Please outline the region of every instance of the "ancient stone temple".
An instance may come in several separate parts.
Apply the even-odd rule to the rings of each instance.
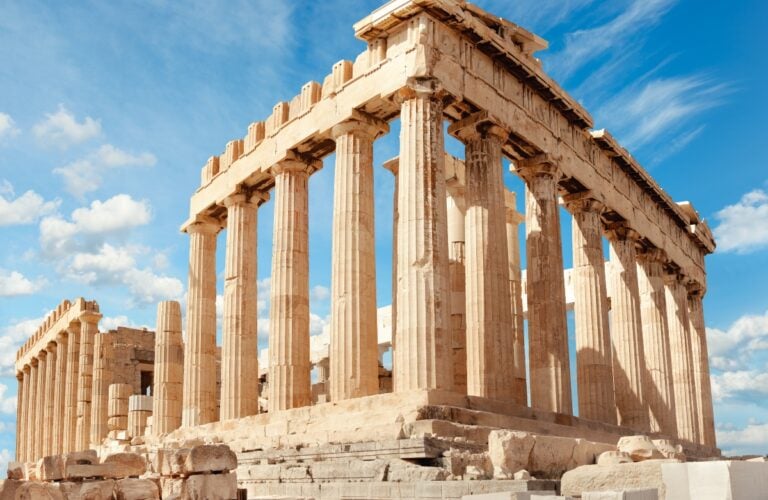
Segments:
[[[702,301],[706,288],[705,256],[716,248],[710,230],[690,203],[676,203],[609,133],[595,128],[590,114],[545,73],[535,53],[548,47],[544,39],[461,0],[392,0],[355,24],[355,35],[368,46],[354,61],[339,61],[321,82],[309,81],[292,100],[276,104],[271,114],[206,162],[183,229],[190,237],[189,278],[184,339],[179,304],[161,303],[158,310],[152,417],[136,427],[145,436],[134,444],[141,453],[198,442],[225,442],[237,455],[237,483],[251,496],[282,495],[323,498],[414,498],[430,488],[447,498],[508,487],[514,474],[523,488],[549,488],[516,473],[523,468],[541,478],[558,478],[566,470],[589,463],[624,436],[644,434],[670,453],[695,459],[717,456]],[[20,421],[33,414],[39,429],[49,413],[32,411],[46,402],[50,346],[75,321],[80,326],[80,364],[66,364],[65,426],[74,436],[64,451],[96,445],[93,419],[97,386],[92,350],[98,307],[83,307],[50,322],[19,355]],[[309,331],[309,179],[334,152],[334,167],[331,338],[326,357],[312,359]],[[383,343],[377,323],[376,281],[390,278],[375,268],[374,170],[382,165],[394,175],[391,334]],[[257,365],[257,213],[264,203],[274,203],[268,367]],[[217,244],[226,244],[220,356],[216,342]],[[400,153],[396,159],[373,158],[373,143],[400,121]],[[445,131],[466,146],[463,160],[445,154]],[[525,184],[525,192],[513,193],[504,184],[505,163]],[[26,460],[48,453],[33,437],[19,447]],[[572,238],[573,269],[563,269],[563,237]],[[391,375],[379,363],[382,346],[393,349]],[[568,311],[573,310],[576,353],[569,352]],[[510,463],[509,444],[514,437],[526,451]],[[571,217],[572,235],[561,235],[561,217]],[[126,407],[115,388],[115,413]],[[135,411],[148,411],[147,403],[135,400]],[[71,372],[80,378],[70,392]],[[312,365],[319,373],[313,387]]]

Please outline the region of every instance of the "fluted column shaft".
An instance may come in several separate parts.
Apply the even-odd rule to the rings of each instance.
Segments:
[[[337,125],[332,132],[336,142],[336,159],[334,179],[334,205],[332,255],[330,381],[330,400],[335,401],[378,394],[378,349],[376,303],[376,273],[374,219],[373,142],[376,137],[389,129],[387,125],[372,118],[361,117],[361,121],[353,120]]]
[[[215,421],[217,417],[216,412],[216,294],[216,241],[220,226],[215,221],[202,221],[191,224],[187,229],[190,239],[189,279],[187,314],[187,336],[184,353],[184,372],[182,422],[183,427],[196,426]]]
[[[99,446],[108,433],[108,410],[109,388],[113,381],[112,363],[113,353],[112,335],[106,333],[94,335],[94,356],[92,398],[91,396],[92,405],[90,431],[90,440],[91,446]]]
[[[16,436],[15,457],[16,461],[20,461],[24,460],[23,456],[24,452],[23,436],[25,431],[24,426],[24,412],[25,398],[27,394],[27,389],[25,386],[25,372],[22,370],[16,374],[18,385],[17,393]]]
[[[45,445],[44,437],[45,419],[45,413],[47,390],[47,380],[48,376],[47,371],[47,351],[40,351],[38,354],[38,359],[35,412],[34,418],[35,420],[35,427],[34,456],[35,460],[43,457]]]
[[[391,315],[391,344],[393,353],[396,348],[397,314],[397,277],[398,241],[397,237],[399,216],[398,205],[399,192],[398,189],[399,158],[395,158],[384,163],[383,167],[390,171],[394,177],[393,204],[392,237],[392,257],[391,290],[392,294]]]
[[[667,273],[665,277],[665,294],[667,309],[667,318],[669,327],[670,349],[672,361],[672,372],[674,395],[676,406],[678,437],[693,442],[697,444],[699,436],[697,403],[695,379],[693,369],[693,357],[686,291],[680,275],[675,273]]]
[[[652,249],[638,254],[638,276],[646,373],[644,391],[644,395],[649,407],[650,432],[661,433],[670,437],[677,436],[677,427],[675,403],[672,381],[672,365],[669,340],[669,331],[666,313],[666,302],[663,273],[663,264],[666,259],[664,252],[658,249]]]
[[[454,393],[467,394],[467,388],[466,312],[466,281],[465,258],[465,210],[463,193],[448,193],[447,200],[447,213],[449,256],[449,267],[451,298],[451,321],[454,380]]]
[[[646,433],[649,429],[648,407],[644,394],[644,351],[638,282],[637,277],[636,251],[639,235],[628,227],[620,225],[611,229],[608,233],[610,244],[611,315],[611,335],[613,347],[613,370],[616,405],[618,413],[618,424]]]
[[[181,424],[181,419],[183,372],[183,346],[181,328],[181,312],[180,303],[173,301],[167,301],[158,303],[155,348],[153,407],[153,419],[152,430],[154,435],[159,436],[169,433],[179,428]]]
[[[566,198],[566,206],[573,216],[572,230],[574,307],[576,344],[577,384],[579,399],[579,417],[616,425],[616,403],[614,393],[613,373],[607,287],[602,242],[602,230],[601,213],[604,207],[599,201],[585,196],[573,196]]]
[[[514,378],[513,401],[522,405],[527,405],[527,386],[524,317],[522,294],[522,281],[519,230],[519,224],[525,221],[525,217],[516,210],[516,197],[514,193],[508,191],[505,193],[507,202],[506,211],[506,232],[508,252],[510,297],[512,328],[512,334],[514,338]]]
[[[81,326],[80,339],[79,376],[77,403],[77,418],[75,442],[75,452],[90,449],[90,435],[92,404],[94,348],[95,336],[98,332],[98,321],[102,315],[92,312],[85,312],[80,317]]]
[[[258,314],[257,291],[257,209],[262,197],[235,194],[225,200],[227,211],[227,237],[225,273],[223,324],[221,368],[221,420],[240,418],[258,413],[259,376],[258,362],[257,318]]]
[[[28,412],[26,426],[27,430],[26,435],[26,452],[25,461],[35,461],[38,457],[36,451],[36,440],[39,436],[39,430],[36,417],[38,413],[37,397],[38,377],[38,367],[39,363],[37,359],[33,358],[30,364],[30,384]]]
[[[78,322],[70,325],[67,331],[68,340],[67,359],[66,391],[64,405],[64,419],[62,431],[62,452],[65,453],[75,451],[76,443],[77,401],[79,381],[80,334],[82,325]]]
[[[56,343],[50,342],[46,348],[47,353],[46,358],[46,374],[44,398],[44,411],[42,435],[43,437],[42,456],[47,456],[53,454],[53,435],[54,421],[53,417],[55,406],[55,392],[57,381],[57,373],[56,369],[58,356],[57,347]]]
[[[503,400],[512,400],[514,396],[514,339],[510,303],[509,268],[506,230],[502,156],[501,147],[507,134],[501,129],[488,123],[466,126],[458,133],[465,143],[466,153],[466,253],[465,257],[466,277],[467,394]]]
[[[538,157],[518,163],[517,170],[526,183],[526,237],[528,323],[531,405],[535,408],[565,414],[572,414],[572,407],[566,314],[565,292],[560,221],[557,194],[557,186],[561,173],[551,159]]]
[[[399,215],[397,235],[398,241],[396,347],[394,351],[394,392],[421,389],[451,389],[453,385],[453,373],[450,318],[450,291],[447,228],[445,170],[444,166],[443,105],[435,91],[436,82],[426,81],[402,91],[398,205]]]
[[[65,405],[67,382],[68,340],[68,336],[65,332],[61,332],[57,338],[57,352],[55,372],[55,386],[54,403],[51,440],[52,444],[52,454],[63,454],[63,436]]]
[[[272,168],[275,178],[275,195],[274,218],[269,349],[269,411],[277,411],[306,406],[311,403],[310,377],[309,326],[308,181],[308,165],[298,160],[287,160]]]
[[[702,300],[705,290],[694,282],[688,285],[688,307],[692,345],[692,358],[697,400],[699,435],[699,443],[715,448],[716,442],[708,354],[708,350]]]

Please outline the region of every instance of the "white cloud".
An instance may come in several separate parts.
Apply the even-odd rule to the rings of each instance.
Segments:
[[[324,301],[330,298],[330,288],[320,285],[315,285],[310,291],[310,301]]]
[[[44,218],[40,225],[40,240],[43,254],[49,256],[62,256],[77,250],[85,250],[97,248],[110,236],[121,234],[132,228],[147,224],[151,218],[149,203],[145,200],[137,201],[125,194],[119,194],[103,202],[98,200],[91,203],[90,207],[78,208],[72,212],[70,222],[57,215]]]
[[[33,223],[42,217],[52,213],[58,208],[60,201],[58,200],[46,202],[40,195],[31,190],[14,199],[15,194],[12,185],[7,180],[3,180],[0,186],[0,226],[20,225]]]
[[[0,471],[7,471],[8,463],[13,460],[13,456],[8,449],[2,449],[0,452]]]
[[[20,132],[11,116],[6,113],[0,112],[0,140],[16,136]]]
[[[16,359],[16,353],[18,349],[35,331],[45,318],[41,317],[39,318],[22,320],[0,329],[0,376],[14,376],[14,366]]]
[[[563,50],[547,59],[549,69],[559,80],[564,81],[585,65],[612,51],[620,54],[627,43],[637,43],[637,36],[657,24],[662,17],[674,4],[676,0],[632,0],[628,8],[604,24],[587,30],[579,30],[566,35],[565,46]]]
[[[768,394],[768,373],[762,372],[755,370],[742,370],[740,371],[728,371],[718,375],[711,375],[712,394],[713,400],[718,402],[733,399],[738,399],[748,401],[753,401],[757,398],[765,398]]]
[[[103,316],[99,323],[99,327],[100,331],[108,331],[118,329],[116,328],[120,326],[127,327],[133,326],[127,316],[123,315],[120,315],[112,317]]]
[[[10,271],[0,268],[0,297],[7,297],[33,294],[40,290],[46,283],[43,278],[39,278],[33,282],[22,274],[16,271]]]
[[[747,455],[751,454],[762,455],[768,454],[768,424],[764,423],[750,423],[745,427],[740,429],[726,428],[719,428],[716,432],[718,445],[722,450],[724,455],[729,456]]]
[[[78,122],[74,115],[63,105],[59,105],[58,109],[55,113],[47,114],[44,120],[35,125],[32,130],[39,141],[59,147],[66,148],[72,145],[81,143],[93,138],[98,137],[101,133],[101,126],[99,121],[87,116],[82,122]]]
[[[742,254],[768,247],[768,193],[761,189],[756,189],[742,196],[739,202],[725,207],[719,211],[714,216],[718,223],[713,232],[718,244],[718,252],[734,252]]]
[[[17,399],[16,395],[10,396],[5,396],[8,391],[8,387],[0,382],[0,413],[14,415],[17,413]]]
[[[149,167],[155,165],[157,161],[155,156],[150,153],[143,153],[136,155],[121,150],[109,144],[105,144],[90,154],[63,167],[55,168],[53,172],[63,177],[66,189],[76,197],[82,198],[84,194],[98,189],[103,181],[103,175],[107,170],[123,167]]]

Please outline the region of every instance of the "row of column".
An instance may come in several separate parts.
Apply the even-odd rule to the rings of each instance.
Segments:
[[[91,382],[93,371],[93,344],[101,314],[89,311],[82,314],[79,319],[58,335],[55,342],[51,342],[32,359],[16,376],[19,382],[17,424],[17,459],[24,461],[33,461],[44,456],[89,448],[91,435],[91,402],[94,394]]]
[[[446,204],[442,102],[437,84],[425,79],[400,92],[401,122],[399,168],[394,168],[396,186],[393,270],[393,390],[454,389],[465,381],[467,394],[527,403],[517,227],[521,220],[508,220],[503,188],[502,149],[509,135],[484,115],[473,116],[450,127],[466,146],[465,206]],[[708,380],[700,305],[700,294],[687,295],[682,279],[662,273],[663,256],[652,252],[637,253],[639,235],[624,224],[603,229],[601,214],[605,208],[586,192],[566,198],[566,207],[573,213],[574,269],[579,410],[581,417],[698,440],[708,439],[711,417],[706,416]],[[331,130],[336,146],[333,236],[330,391],[332,401],[377,393],[377,362],[372,153],[374,139],[388,129],[384,122],[360,114]],[[530,395],[532,407],[570,415],[572,408],[558,197],[559,167],[550,157],[543,156],[517,162],[516,170],[526,183],[526,235]],[[308,242],[308,178],[315,161],[297,156],[272,167],[275,197],[269,351],[269,404],[272,411],[310,405]],[[223,333],[221,419],[238,418],[258,412],[256,260],[256,212],[266,195],[240,192],[225,200],[227,237]],[[220,221],[200,219],[186,229],[190,236],[190,272],[182,420],[185,427],[215,421],[215,250]],[[463,211],[464,241],[448,236],[462,231],[448,224],[448,209]],[[601,243],[604,231],[612,244],[609,272],[605,270]],[[456,328],[454,309],[463,290],[463,320]],[[464,340],[466,367],[453,361]],[[451,278],[463,267],[464,290]],[[609,318],[608,285],[613,299]],[[697,383],[705,396],[697,397]]]

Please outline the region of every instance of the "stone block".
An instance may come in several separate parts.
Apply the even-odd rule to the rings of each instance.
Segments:
[[[235,474],[227,472],[222,474],[197,474],[187,478],[184,485],[185,493],[184,498],[191,500],[237,500],[237,479]]]
[[[164,478],[160,478],[160,487],[161,497],[163,500],[174,499],[182,499],[184,494],[184,484],[185,480],[182,478]]]
[[[37,464],[34,462],[25,462],[24,467],[24,479],[30,481],[39,479],[38,478]]]
[[[552,478],[558,478],[567,470],[571,467],[575,446],[576,448],[576,439],[550,436],[536,436],[534,446],[531,454],[530,467],[530,471],[535,477]]]
[[[11,479],[5,480],[0,480],[0,500],[14,500],[16,497],[16,492],[23,483],[21,480]]]
[[[529,466],[530,456],[534,446],[535,440],[531,434],[524,432],[504,430],[495,430],[490,432],[488,439],[490,459],[494,470],[494,477],[501,479],[511,478],[514,473]]]
[[[57,484],[50,483],[27,481],[20,484],[16,490],[15,495],[15,500],[64,500],[64,497]]]
[[[616,450],[616,446],[612,445],[590,441],[583,439],[576,439],[576,443],[574,447],[572,460],[568,467],[570,469],[584,465],[591,465],[596,463],[599,456],[603,453]]]
[[[184,465],[189,449],[185,448],[177,449],[166,449],[158,449],[155,454],[152,461],[151,466],[152,471],[164,476],[178,476],[182,474],[184,469]]]
[[[116,453],[106,456],[103,461],[103,464],[108,464],[112,466],[115,471],[125,475],[121,477],[137,477],[143,474],[147,471],[147,464],[146,460],[143,456],[136,453]]]
[[[665,498],[666,490],[665,484],[662,478],[662,465],[672,462],[665,460],[647,460],[642,462],[613,465],[592,465],[582,466],[566,472],[561,479],[561,493],[565,495],[579,496],[584,492],[590,492],[611,490],[618,491],[636,489],[658,489],[661,498]]]
[[[513,479],[516,480],[529,480],[531,479],[531,475],[527,470],[523,469],[513,474]]]
[[[676,445],[667,439],[656,439],[651,441],[664,458],[675,459],[685,461],[687,458],[683,451],[683,448],[680,444]]]
[[[63,455],[53,455],[44,457],[38,461],[37,467],[38,473],[38,478],[43,481],[57,481],[63,479],[65,474],[65,460]]]
[[[113,480],[102,480],[98,481],[74,482],[63,482],[59,483],[59,488],[65,499],[90,500],[109,500],[113,499],[115,483]]]
[[[226,445],[202,445],[190,449],[184,462],[183,472],[185,475],[207,472],[231,471],[237,469],[237,458],[234,452]]]
[[[388,480],[395,482],[428,481],[442,481],[447,478],[448,473],[445,469],[438,467],[418,466],[402,460],[393,460],[389,462],[388,476]]]
[[[654,489],[632,489],[634,490],[614,491],[590,492],[585,492],[582,496],[582,500],[659,500],[658,490]]]
[[[633,461],[629,454],[625,452],[617,451],[606,451],[599,455],[597,461],[597,465],[614,465],[626,463],[632,463]]]
[[[160,500],[160,495],[158,485],[154,481],[147,479],[141,479],[129,478],[116,481],[115,486],[115,500]]]
[[[633,461],[637,462],[650,459],[656,459],[665,458],[659,451],[649,437],[644,435],[636,435],[634,436],[625,436],[620,438],[617,445],[618,451],[625,452],[631,457]]]
[[[12,461],[8,462],[7,471],[7,479],[20,480],[24,479],[24,464],[21,462]]]
[[[87,465],[98,464],[99,462],[98,456],[96,450],[86,450],[84,451],[72,452],[65,455],[64,454],[65,466],[74,465]]]

